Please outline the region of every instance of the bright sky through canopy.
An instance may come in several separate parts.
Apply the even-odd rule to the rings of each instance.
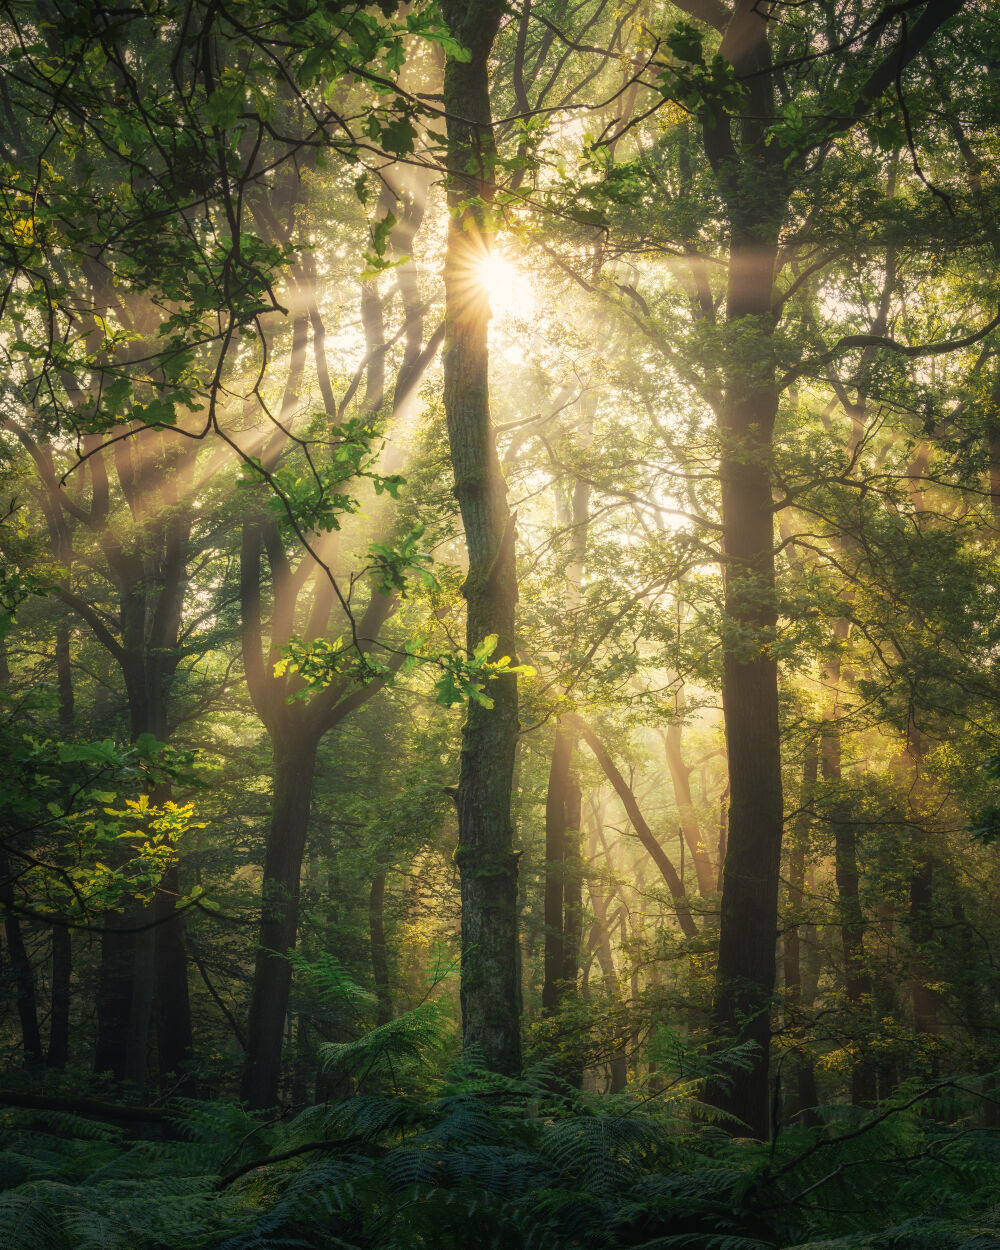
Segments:
[[[479,279],[489,295],[492,314],[498,318],[530,316],[535,310],[536,303],[534,291],[530,282],[523,272],[501,251],[493,250],[485,255],[478,265]]]

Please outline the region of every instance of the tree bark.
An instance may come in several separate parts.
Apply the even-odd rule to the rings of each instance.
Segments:
[[[189,1067],[194,1059],[192,1024],[183,918],[175,914],[176,899],[179,893],[179,870],[175,867],[168,870],[160,884],[154,903],[154,917],[159,922],[154,932],[154,1005],[158,1066],[161,1077],[175,1077],[173,1089],[178,1093],[191,1096],[194,1092],[194,1079]]]
[[[52,957],[50,1021],[49,1043],[46,1058],[47,1067],[62,1069],[68,1062],[70,1026],[70,991],[72,967],[72,945],[71,930],[59,926],[53,926],[51,931]]]
[[[729,229],[729,262],[725,316],[731,342],[723,367],[723,392],[717,413],[721,444],[720,464],[725,592],[722,693],[730,780],[729,823],[720,915],[720,938],[713,1011],[714,1026],[721,1045],[728,1039],[756,1044],[752,1066],[706,1091],[706,1097],[761,1138],[768,1136],[770,1115],[769,1081],[770,1019],[775,978],[779,866],[783,821],[777,669],[773,646],[777,618],[775,601],[771,443],[779,396],[774,367],[774,282],[778,239],[788,200],[781,152],[768,142],[767,125],[775,110],[767,21],[752,0],[737,0],[719,52],[747,82],[747,107],[738,124],[712,107],[705,112],[704,143],[725,203]]]
[[[130,1016],[133,992],[134,934],[115,931],[127,924],[127,918],[107,915],[104,919],[105,931],[101,934],[100,959],[96,1000],[97,1016],[97,1034],[95,1047],[94,1070],[96,1074],[109,1073],[117,1082],[125,1079]]]
[[[777,669],[771,643],[775,629],[773,521],[770,458],[779,395],[775,367],[775,265],[793,177],[801,177],[805,158],[786,149],[770,128],[779,106],[776,91],[780,73],[773,64],[769,39],[773,24],[755,0],[735,0],[718,50],[746,92],[737,115],[707,100],[701,114],[705,149],[717,181],[729,228],[729,263],[721,404],[718,409],[723,539],[726,572],[723,695],[731,784],[728,849],[723,874],[719,956],[713,1015],[719,1035],[756,1042],[758,1057],[749,1071],[736,1073],[730,1085],[705,1092],[715,1105],[737,1117],[759,1138],[769,1131],[768,1068],[782,818]],[[943,0],[925,7],[878,62],[847,104],[837,108],[836,133],[847,132],[900,77],[942,26],[962,7],[962,0]]]
[[[564,974],[563,904],[566,867],[566,812],[573,739],[561,726],[557,726],[553,744],[546,799],[545,822],[545,871],[543,905],[544,933],[544,976],[542,992],[542,1012],[551,1013],[557,1009],[561,995],[560,984]]]
[[[386,880],[386,872],[381,868],[374,876],[369,895],[369,927],[372,968],[377,998],[377,1024],[381,1025],[390,1021],[393,1017],[387,948],[385,934],[385,920],[384,911]]]
[[[33,1067],[42,1063],[43,1055],[38,1019],[34,973],[26,949],[19,919],[14,913],[8,911],[4,919],[4,934],[14,979],[17,1012],[20,1024],[23,1052],[26,1065]]]
[[[446,319],[444,355],[444,403],[456,494],[463,522],[469,567],[463,590],[467,605],[467,646],[470,654],[490,634],[498,635],[495,658],[515,656],[515,608],[517,596],[514,519],[509,511],[491,423],[488,398],[488,299],[476,268],[487,253],[491,236],[488,203],[492,199],[495,157],[488,87],[488,57],[505,7],[496,0],[446,0],[441,9],[452,32],[470,54],[466,62],[449,56],[445,66],[444,94],[447,117],[450,216],[445,265]],[[459,832],[457,855],[462,896],[462,1021],[464,1046],[478,1049],[487,1067],[510,1074],[520,1070],[520,987],[517,933],[517,866],[510,809],[513,771],[519,727],[516,676],[504,675],[489,682],[492,707],[470,701],[463,733],[457,801]]]
[[[798,817],[792,826],[788,856],[788,902],[792,920],[785,933],[783,944],[783,973],[786,1002],[785,1011],[785,1027],[802,1027],[801,1013],[812,1006],[812,995],[807,998],[803,995],[801,960],[800,917],[805,907],[805,862],[806,844],[812,821],[811,806],[814,799],[819,770],[819,750],[815,739],[810,739],[805,748]],[[813,1109],[818,1103],[814,1066],[805,1055],[797,1054],[792,1057],[793,1089],[793,1105],[789,1107],[789,1116],[798,1116],[803,1124],[817,1123]]]
[[[860,896],[856,833],[850,810],[840,795],[835,793],[829,816],[833,831],[835,851],[835,878],[837,887],[846,997],[853,1017],[863,1022],[862,1031],[871,1023],[872,988],[864,942],[865,925]],[[824,780],[836,786],[842,783],[841,747],[837,702],[841,677],[840,658],[834,658],[826,666],[828,684],[833,694],[834,705],[826,716],[822,739],[822,773]],[[869,1062],[861,1057],[852,1070],[852,1103],[862,1106],[874,1105],[877,1096],[874,1070]],[[846,637],[847,622],[838,622],[838,633]]]
[[[288,698],[304,688],[301,677],[288,673],[277,675],[265,656],[261,601],[262,553],[266,548],[272,583],[270,651],[288,642],[293,630],[299,596],[313,574],[317,578],[308,606],[306,638],[321,638],[328,625],[335,598],[331,583],[308,554],[300,556],[300,565],[292,569],[275,522],[261,513],[244,520],[240,561],[241,647],[249,692],[255,709],[270,736],[274,758],[272,813],[265,844],[260,931],[248,1023],[248,1042],[242,1081],[242,1096],[255,1110],[274,1106],[278,1102],[284,1022],[291,985],[291,967],[284,954],[295,945],[302,860],[304,856],[318,746],[324,734],[377,693],[385,683],[381,678],[354,687],[348,677],[335,677],[328,686],[303,701]],[[375,590],[355,628],[359,652],[370,649],[394,607],[394,598]],[[401,663],[406,654],[400,649],[389,663]],[[294,393],[294,372],[286,389]]]
[[[278,1099],[284,1026],[291,984],[292,968],[285,954],[296,945],[301,866],[305,848],[318,743],[315,734],[291,733],[274,738],[274,776],[271,820],[268,833],[263,870],[261,917],[247,1032],[248,1043],[240,1095],[253,1111],[273,1107]]]
[[[582,839],[582,793],[576,774],[571,770],[567,780],[565,809],[564,854],[565,875],[564,880],[563,961],[561,976],[564,987],[568,991],[575,987],[579,972],[580,952],[583,936],[583,901],[582,894],[583,872]]]

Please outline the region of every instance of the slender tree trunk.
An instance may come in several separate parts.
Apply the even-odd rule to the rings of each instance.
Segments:
[[[55,648],[60,732],[66,736],[71,735],[74,725],[75,714],[74,707],[74,691],[72,678],[70,640],[71,631],[69,621],[64,618],[59,621],[56,627]]]
[[[610,938],[610,929],[614,918],[609,918],[607,904],[601,884],[591,877],[588,881],[588,888],[598,932],[596,949],[602,972],[606,994],[615,1001],[620,998],[620,988]],[[628,1079],[627,1058],[623,1052],[612,1055],[610,1062],[610,1092],[619,1092],[626,1087]],[[591,864],[597,857],[600,814],[589,825],[588,860]]]
[[[450,217],[445,265],[446,321],[444,356],[444,403],[455,486],[464,528],[469,567],[463,590],[467,605],[467,645],[470,654],[490,634],[498,636],[495,658],[515,656],[515,608],[517,596],[514,519],[509,512],[490,417],[488,397],[488,300],[477,269],[489,246],[488,202],[492,198],[495,156],[488,88],[488,56],[505,7],[497,0],[468,3],[446,0],[442,7],[449,28],[470,54],[467,62],[448,57],[443,88],[447,115]],[[489,682],[490,708],[472,700],[464,725],[457,801],[462,909],[462,964],[461,997],[464,1045],[478,1048],[487,1067],[510,1074],[520,1069],[520,987],[517,930],[517,857],[512,848],[511,789],[519,726],[516,676],[503,676]]]
[[[805,860],[806,844],[812,821],[810,806],[813,800],[818,779],[819,753],[816,741],[811,738],[805,749],[798,816],[792,828],[788,858],[788,902],[792,919],[785,934],[783,945],[783,970],[786,1001],[785,1014],[786,1027],[801,1027],[802,1008],[811,1004],[804,1004],[802,990],[801,947],[799,919],[805,907]],[[816,1118],[811,1109],[816,1107],[818,1100],[813,1063],[803,1054],[795,1054],[791,1059],[793,1096],[790,1100],[789,1117],[797,1115],[804,1124],[814,1123]]]
[[[771,125],[781,106],[777,91],[781,73],[773,63],[769,38],[775,26],[756,0],[737,0],[716,21],[723,34],[718,54],[732,67],[746,94],[738,114],[707,102],[701,113],[705,149],[718,185],[729,228],[729,263],[723,355],[723,395],[718,406],[726,619],[722,691],[731,783],[729,838],[724,873],[714,1019],[719,1034],[757,1043],[758,1056],[750,1071],[735,1073],[732,1085],[706,1092],[714,1104],[738,1117],[758,1138],[768,1135],[770,1106],[768,1070],[782,820],[782,794],[776,664],[772,644],[776,626],[771,461],[773,429],[778,405],[775,282],[778,243],[787,213],[792,178],[802,175],[803,161],[777,138]],[[905,38],[870,72],[844,113],[844,131],[862,117],[961,6],[961,0],[944,0],[924,7]]]
[[[837,886],[846,996],[852,1015],[858,1019],[863,1034],[870,1025],[872,990],[864,941],[865,925],[860,896],[856,833],[850,810],[840,793],[834,794],[829,817],[833,831],[835,851],[835,877]],[[838,719],[841,678],[841,660],[836,656],[826,666],[827,683],[834,699],[825,719],[822,741],[822,773],[825,781],[838,788],[842,782],[841,741]],[[874,1069],[866,1059],[861,1058],[855,1065],[852,1075],[852,1103],[870,1107],[877,1099]],[[838,637],[846,637],[847,621],[838,621],[836,633]]]
[[[920,1034],[937,1034],[940,1030],[939,995],[931,983],[932,978],[926,954],[927,949],[933,937],[932,919],[934,900],[934,861],[925,848],[920,847],[915,857],[909,883],[909,919],[911,939],[917,952],[911,983],[911,988],[915,1031]]]
[[[582,838],[582,793],[576,774],[571,769],[567,781],[565,811],[565,854],[563,950],[562,982],[567,989],[574,988],[579,971],[580,953],[583,936],[583,900],[582,895],[583,873]]]
[[[377,998],[377,1024],[382,1025],[391,1020],[393,1016],[387,948],[385,934],[385,922],[384,911],[386,880],[386,872],[381,868],[374,876],[369,895],[369,927],[372,968]]]
[[[699,930],[691,911],[686,892],[675,867],[646,822],[633,792],[603,744],[588,725],[578,717],[574,717],[572,723],[595,756],[626,810],[641,843],[658,868],[672,897],[679,925],[686,937],[698,937]]]
[[[690,781],[691,769],[684,762],[682,750],[682,725],[678,721],[669,725],[664,734],[665,755],[678,809],[682,833],[695,865],[699,893],[703,896],[713,893],[716,887],[716,875],[706,849],[702,841],[697,816],[692,799]]]
[[[563,904],[566,868],[567,791],[569,786],[573,739],[561,726],[557,726],[553,744],[546,799],[545,820],[544,941],[544,976],[542,992],[542,1010],[549,1014],[557,1009],[561,995],[560,986],[564,973]]]
[[[304,855],[318,742],[314,735],[278,734],[274,739],[274,774],[272,812],[263,868],[262,903],[258,943],[247,1033],[248,1045],[240,1095],[254,1111],[275,1106],[278,1100],[283,1034],[291,983],[291,965],[284,955],[296,945],[301,866]]]
[[[924,801],[927,791],[927,782],[923,772],[923,763],[927,748],[927,739],[911,718],[907,728],[905,760],[909,781],[907,800],[912,826],[913,849],[909,888],[908,914],[910,938],[914,952],[911,974],[911,992],[915,1031],[920,1034],[936,1035],[940,1029],[940,1003],[938,991],[933,987],[933,972],[928,954],[933,938],[934,885],[935,866],[929,838],[928,815]]]
[[[51,933],[52,950],[51,995],[49,1044],[46,1059],[47,1066],[57,1069],[64,1068],[68,1060],[69,1050],[72,955],[71,930],[58,926],[53,926]]]

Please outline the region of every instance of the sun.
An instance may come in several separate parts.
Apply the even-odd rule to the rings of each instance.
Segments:
[[[488,294],[493,315],[499,318],[526,317],[534,314],[536,303],[533,287],[526,275],[501,250],[491,250],[477,264],[478,281]]]

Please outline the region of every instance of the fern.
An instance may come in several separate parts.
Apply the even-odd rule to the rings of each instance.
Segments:
[[[397,1088],[402,1077],[415,1067],[429,1064],[434,1055],[443,1051],[452,1028],[450,1018],[438,1003],[429,1001],[408,1012],[369,1031],[356,1040],[342,1043],[328,1043],[320,1047],[319,1054],[325,1068],[347,1070],[362,1080],[373,1074],[388,1078]]]
[[[515,1079],[484,1073],[467,1060],[431,1097],[366,1094],[311,1108],[285,1123],[262,1123],[232,1104],[178,1103],[173,1117],[178,1140],[131,1141],[104,1129],[71,1139],[59,1135],[73,1125],[11,1113],[0,1169],[7,1190],[0,1206],[0,1250],[418,1250],[469,1250],[470,1237],[478,1250],[935,1250],[981,1250],[1000,1243],[1000,1134],[933,1122],[911,1105],[893,1105],[864,1117],[833,1116],[820,1129],[788,1131],[772,1150],[684,1121],[676,1103],[628,1093],[610,1099],[570,1090],[543,1064]],[[372,1043],[352,1045],[350,1061],[370,1062],[372,1047],[423,1058],[440,1032],[437,1021],[417,1015]]]

